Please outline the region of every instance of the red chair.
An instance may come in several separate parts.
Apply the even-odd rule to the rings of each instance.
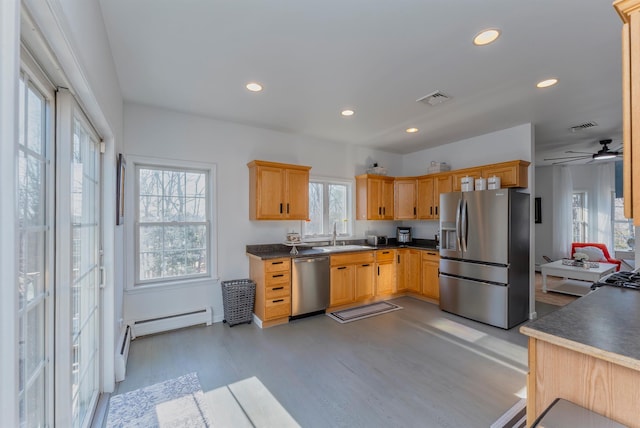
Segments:
[[[604,262],[613,264],[617,264],[616,271],[619,271],[621,266],[622,261],[612,258],[609,253],[606,245],[599,243],[582,243],[574,242],[572,244],[571,257],[573,258],[574,253],[581,248],[588,247],[595,247],[601,250],[604,255],[604,259],[600,260],[594,260],[590,259],[589,261],[596,262]]]

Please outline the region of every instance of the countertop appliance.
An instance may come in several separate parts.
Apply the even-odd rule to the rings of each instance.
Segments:
[[[530,195],[518,192],[514,189],[498,189],[472,192],[457,192],[441,194],[440,199],[440,275],[439,279],[440,297],[440,309],[501,328],[508,329],[528,319],[529,307],[529,229],[529,216]]]
[[[412,240],[411,231],[411,227],[397,227],[396,237],[398,244],[410,243]]]
[[[614,272],[605,276],[591,286],[591,289],[595,289],[601,286],[609,286],[639,290],[640,290],[640,268],[633,271],[626,271]]]
[[[315,313],[324,312],[329,305],[330,289],[330,261],[328,256],[321,257],[293,258],[291,301],[291,316],[294,317]]]
[[[367,238],[367,244],[373,246],[383,245],[387,245],[388,244],[388,240],[387,236],[375,235],[368,235]]]

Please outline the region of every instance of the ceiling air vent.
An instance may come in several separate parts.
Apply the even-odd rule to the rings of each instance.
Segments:
[[[434,106],[450,100],[452,98],[440,91],[435,91],[416,100],[416,102],[420,102]]]
[[[598,126],[598,124],[596,122],[592,121],[575,126],[573,126],[569,129],[573,132],[581,131],[587,129]]]

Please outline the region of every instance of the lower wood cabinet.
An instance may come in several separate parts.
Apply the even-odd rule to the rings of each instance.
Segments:
[[[422,279],[421,274],[422,250],[405,248],[397,250],[397,292],[408,291],[416,293],[421,293],[421,283]]]
[[[396,291],[396,250],[376,250],[376,267],[377,275],[375,296],[384,296],[394,294]]]
[[[374,265],[375,261],[373,252],[356,253],[335,255],[331,255],[330,286],[330,307],[345,305],[367,299],[373,296],[374,288]]]
[[[291,313],[291,262],[289,258],[283,258],[264,260],[250,255],[250,277],[256,284],[256,292],[254,310],[255,315],[263,322],[263,326],[287,321]]]
[[[439,300],[439,254],[434,251],[422,251],[422,285],[421,294],[435,300]]]

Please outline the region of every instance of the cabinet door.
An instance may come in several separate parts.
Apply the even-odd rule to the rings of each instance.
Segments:
[[[405,281],[407,289],[412,292],[421,293],[421,281],[422,283],[421,272],[422,268],[421,264],[422,260],[422,256],[421,251],[417,250],[409,250],[406,259]]]
[[[375,268],[373,263],[365,263],[361,264],[355,265],[355,293],[354,300],[358,301],[367,299],[373,297],[374,293],[374,276]]]
[[[376,296],[381,296],[393,294],[395,292],[396,276],[396,263],[392,260],[378,263],[377,268]]]
[[[434,203],[433,201],[434,208],[434,219],[439,219],[439,215],[440,209],[439,210],[440,198],[440,194],[452,192],[452,176],[449,174],[437,176],[434,182],[434,197],[433,195]]]
[[[434,219],[434,181],[433,177],[419,179],[417,183],[417,215],[418,219]]]
[[[349,266],[337,266],[331,268],[330,281],[330,306],[334,306],[352,303],[354,299],[354,291],[355,269],[353,265]]]
[[[424,296],[439,300],[439,277],[438,279],[439,264],[435,262],[428,260],[423,260],[422,265],[422,293]]]
[[[382,180],[378,178],[367,178],[367,219],[381,219],[383,215],[382,212],[383,209],[382,204]]]
[[[381,181],[381,204],[383,208],[382,213],[382,218],[386,220],[390,220],[394,219],[394,182],[393,178],[386,178]]]
[[[408,264],[407,256],[410,250],[405,248],[397,249],[396,263],[396,267],[397,283],[396,285],[397,291],[405,291],[407,287],[406,285],[407,281],[406,279],[407,277],[406,272],[408,268],[407,264]]]
[[[263,166],[259,166],[256,170],[257,177],[256,190],[256,195],[257,219],[280,219],[284,217],[284,174],[281,168]]]
[[[415,219],[417,214],[416,197],[416,179],[396,179],[394,183],[394,192],[395,204],[394,211],[395,219]]]
[[[287,219],[298,220],[307,220],[309,216],[308,212],[309,208],[308,191],[309,193],[309,171],[290,169],[286,171],[286,203],[285,211]]]
[[[474,180],[482,176],[481,172],[481,168],[469,168],[455,171],[451,173],[452,185],[452,191],[461,191],[461,179],[467,176],[472,177]]]

